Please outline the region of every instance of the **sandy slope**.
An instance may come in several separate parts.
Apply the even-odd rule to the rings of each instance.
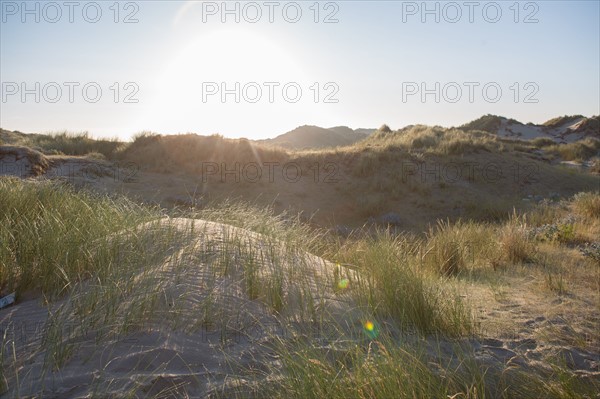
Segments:
[[[497,134],[501,137],[524,140],[532,140],[538,138],[549,138],[559,143],[572,143],[587,137],[594,137],[590,132],[581,129],[588,120],[585,116],[566,122],[561,125],[551,127],[542,125],[525,124],[502,117],[500,119],[501,122]],[[600,132],[596,132],[595,136],[599,138]]]
[[[50,164],[47,158],[42,154],[36,151],[26,147],[16,146],[0,146],[0,176],[16,176],[21,178],[37,176],[45,173],[48,169]]]
[[[103,296],[106,287],[96,287],[92,280],[77,286],[69,296],[46,307],[39,298],[24,299],[14,306],[0,312],[0,331],[5,331],[4,347],[9,359],[5,371],[10,389],[6,396],[21,395],[25,397],[87,397],[93,395],[131,395],[135,397],[203,397],[220,394],[226,397],[233,392],[253,392],[258,386],[281,378],[282,364],[275,342],[307,339],[334,356],[344,343],[369,345],[361,331],[363,316],[347,294],[333,291],[333,265],[315,256],[288,249],[264,236],[242,229],[207,221],[184,219],[164,219],[142,226],[140,230],[150,232],[147,245],[154,245],[153,238],[181,233],[163,258],[143,269],[119,275],[119,280],[130,279],[129,289]],[[552,370],[545,358],[565,359],[568,368],[581,378],[600,379],[600,356],[597,351],[598,337],[593,337],[587,350],[541,338],[539,332],[546,327],[568,328],[568,317],[588,317],[586,309],[573,303],[547,305],[543,297],[507,292],[504,300],[495,301],[489,292],[471,286],[469,297],[477,306],[484,332],[478,339],[449,340],[400,334],[388,322],[380,321],[401,343],[424,347],[432,363],[457,368],[463,367],[459,354],[468,354],[486,374],[489,386],[519,370],[533,371],[540,375],[552,375]],[[249,260],[254,258],[261,278],[259,287],[264,288],[274,274],[284,271],[282,282],[285,307],[275,311],[265,296],[250,298],[245,278]],[[570,314],[578,308],[582,315]],[[313,298],[315,307],[306,306]],[[114,316],[102,316],[110,310]],[[590,319],[592,327],[598,319]]]
[[[360,329],[360,317],[346,296],[334,295],[331,277],[332,265],[310,254],[290,252],[259,235],[246,230],[215,223],[185,219],[164,220],[141,228],[158,230],[162,234],[173,234],[173,228],[185,235],[175,251],[160,262],[131,275],[134,289],[121,297],[115,311],[117,317],[108,319],[116,325],[94,324],[94,316],[82,315],[81,304],[97,293],[92,280],[77,288],[71,295],[47,307],[43,305],[40,298],[28,299],[0,312],[0,330],[9,334],[4,346],[11,350],[14,341],[17,362],[9,364],[7,372],[12,394],[75,397],[87,396],[92,393],[111,394],[136,393],[139,397],[154,396],[181,397],[184,393],[193,397],[202,397],[216,390],[223,390],[230,384],[238,384],[233,376],[241,368],[267,371],[267,365],[278,362],[273,339],[314,333],[306,307],[310,295],[318,306],[316,312],[328,318],[342,330]],[[249,260],[229,245],[234,242],[241,248],[251,248],[260,269],[259,273],[263,283],[269,281],[269,275],[284,270],[283,285],[286,307],[276,313],[262,298],[250,299],[246,290],[242,264]],[[156,299],[142,326],[134,325],[123,331],[120,327],[136,309],[148,303],[148,297]],[[59,370],[47,367],[53,354],[62,350],[68,354]],[[224,250],[231,255],[228,273],[224,275],[217,273],[224,266],[221,261]],[[64,348],[45,340],[59,331]],[[111,306],[99,299],[97,307]],[[281,259],[282,263],[275,264],[268,259]],[[274,251],[276,258],[265,255]],[[61,329],[53,329],[57,322]]]

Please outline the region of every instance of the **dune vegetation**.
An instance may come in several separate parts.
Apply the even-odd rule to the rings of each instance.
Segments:
[[[101,154],[102,157],[109,158],[114,158],[125,144],[116,138],[110,139],[99,139],[93,138],[88,132],[74,133],[65,131],[48,134],[25,134],[18,132],[10,132],[2,130],[0,133],[0,144],[11,145],[15,145],[28,147],[48,155],[68,155],[81,156],[91,154]]]
[[[27,350],[5,334],[1,351],[0,387],[16,394],[51,393],[56,380],[82,354],[93,357],[86,342],[116,349],[115,342],[154,331],[192,336],[208,330],[219,333],[220,350],[229,379],[203,391],[214,397],[551,397],[592,397],[600,388],[598,380],[570,371],[572,352],[531,351],[532,358],[515,350],[513,359],[506,364],[480,357],[486,337],[499,335],[482,315],[521,297],[523,313],[554,312],[543,304],[567,297],[570,309],[556,329],[551,323],[537,331],[521,333],[541,349],[544,345],[590,350],[599,346],[597,324],[584,322],[597,317],[600,282],[600,251],[594,240],[600,235],[600,193],[581,193],[567,201],[540,204],[526,214],[515,213],[505,222],[440,221],[424,235],[397,234],[388,229],[356,231],[345,239],[307,225],[295,217],[241,203],[223,203],[216,207],[164,210],[135,204],[124,197],[104,196],[74,189],[60,183],[2,178],[0,182],[0,287],[3,291],[40,292],[50,307],[38,345]],[[123,389],[134,396],[146,391],[157,397],[182,394],[196,385],[173,379],[164,386],[125,370],[118,379],[111,372],[111,357],[106,357],[99,371],[86,385],[91,394]],[[274,356],[270,361],[240,362],[230,344],[232,332],[249,340],[246,322],[260,329],[262,340],[248,341],[257,357],[263,352]],[[156,364],[155,376],[172,363]],[[192,372],[196,366],[189,364],[189,378],[203,379]],[[512,329],[509,312],[504,329]],[[532,361],[542,358],[543,367]]]
[[[594,137],[563,145],[542,137],[531,141],[502,138],[485,130],[495,119],[488,115],[475,129],[410,126],[396,131],[385,125],[363,140],[344,147],[292,151],[246,140],[188,134],[165,136],[144,131],[129,142],[93,139],[87,134],[30,135],[1,130],[0,175],[0,294],[16,293],[16,306],[0,310],[0,392],[13,397],[49,396],[206,397],[329,397],[333,398],[494,397],[593,397],[599,391],[600,313],[600,178],[594,165],[600,147]],[[243,173],[247,165],[267,165],[292,165],[302,179],[292,179],[274,167],[269,179],[250,179]]]

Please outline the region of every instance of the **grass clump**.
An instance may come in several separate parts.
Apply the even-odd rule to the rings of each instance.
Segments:
[[[483,116],[476,120],[470,122],[460,127],[465,130],[479,130],[488,132],[493,134],[497,133],[501,126],[502,120],[500,116],[492,115],[493,114],[488,114]]]
[[[33,288],[39,288],[50,293],[60,292],[82,279],[110,267],[114,256],[110,235],[134,227],[156,215],[123,198],[113,199],[84,192],[77,192],[65,185],[51,182],[30,182],[3,177],[0,181],[0,287],[21,291]]]
[[[124,143],[115,138],[111,139],[101,139],[93,138],[88,132],[78,133],[73,133],[65,131],[46,135],[31,135],[27,136],[27,145],[38,149],[42,152],[48,154],[60,154],[77,156],[81,156],[89,154],[100,154],[104,157],[110,159],[114,158],[118,152],[123,148]]]
[[[470,200],[469,199],[465,205],[466,215],[468,219],[486,222],[502,222],[510,219],[511,215],[514,211],[515,205],[519,203],[518,199],[514,197],[505,198],[496,198],[492,197],[488,199]]]
[[[438,155],[461,155],[483,151],[490,152],[502,151],[504,147],[495,135],[479,130],[471,130],[467,131],[458,129],[448,129],[437,126],[432,127],[421,125],[416,125],[404,128],[395,132],[389,132],[377,131],[361,143],[362,146],[377,146],[398,148],[407,151],[418,151]]]
[[[556,141],[550,138],[546,137],[538,137],[532,140],[531,139],[531,144],[537,148],[540,149],[544,147],[552,146],[556,145]]]
[[[113,159],[118,156],[119,152],[124,149],[125,143],[116,138],[95,138],[87,132],[75,133],[66,131],[43,134],[24,134],[17,131],[11,132],[0,129],[0,144],[22,146],[34,149],[46,155],[60,155],[83,156],[89,154],[101,154],[104,158]]]
[[[437,333],[458,336],[472,332],[473,325],[468,305],[462,301],[440,277],[429,273],[420,267],[418,247],[413,239],[405,236],[395,236],[386,231],[379,231],[373,236],[344,244],[337,255],[341,262],[352,265],[356,272],[356,281],[351,283],[354,287],[353,294],[361,307],[373,311],[378,318],[391,318],[400,328],[414,330],[424,333]]]
[[[575,212],[576,212],[583,217],[599,219],[600,217],[600,193],[583,192],[575,195],[573,199],[573,205]]]
[[[530,238],[524,218],[519,216],[515,213],[507,223],[499,229],[499,242],[501,250],[501,254],[502,258],[512,264],[526,263],[533,259],[536,251],[535,246]]]
[[[556,144],[542,148],[547,152],[555,155],[566,161],[584,161],[598,155],[600,151],[600,140],[589,137],[573,143],[563,144]]]
[[[270,370],[275,375],[282,373],[285,377],[272,380],[259,386],[254,392],[257,396],[264,395],[275,398],[434,398],[511,398],[515,397],[532,398],[552,398],[585,397],[592,395],[597,386],[593,381],[583,382],[567,372],[565,366],[552,366],[552,373],[543,377],[518,367],[507,367],[499,371],[475,360],[473,352],[458,343],[450,347],[454,357],[453,361],[443,360],[439,353],[447,343],[439,343],[440,347],[425,344],[396,342],[387,336],[376,340],[352,345],[337,342],[325,348],[306,345],[291,346],[277,341],[277,352],[281,354],[282,369]],[[247,397],[248,393],[238,391],[239,396]]]
[[[439,221],[435,228],[430,228],[422,251],[421,258],[424,266],[439,273],[444,276],[455,276],[464,272],[466,268],[474,263],[475,251],[480,252],[481,238],[477,235],[483,233],[481,228],[474,223],[457,221],[459,222],[452,224],[448,221]]]
[[[392,131],[392,130],[387,124],[383,124],[376,130],[383,133],[391,133]]]
[[[296,348],[287,347],[281,344],[283,367],[286,377],[274,384],[267,391],[271,397],[282,398],[349,398],[353,397],[364,398],[386,397],[403,398],[426,397],[445,397],[451,391],[448,381],[430,369],[422,353],[388,342],[373,341],[368,344],[322,350],[308,346]]]

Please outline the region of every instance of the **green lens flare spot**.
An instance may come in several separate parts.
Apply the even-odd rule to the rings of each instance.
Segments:
[[[372,320],[368,320],[363,323],[363,331],[370,339],[374,339],[378,337],[379,335],[379,327],[376,322],[370,321]]]
[[[338,288],[340,289],[344,289],[348,288],[349,284],[349,280],[345,278],[343,279],[341,279],[338,283]]]

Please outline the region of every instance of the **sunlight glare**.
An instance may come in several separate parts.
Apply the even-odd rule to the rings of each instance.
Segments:
[[[233,90],[237,81],[242,88],[246,83],[255,82],[262,86],[264,82],[274,82],[283,83],[303,79],[303,72],[286,51],[270,38],[245,29],[222,29],[201,35],[181,46],[167,63],[163,75],[156,83],[154,100],[150,111],[145,117],[144,123],[161,132],[171,131],[175,129],[188,130],[193,126],[216,129],[223,120],[230,120],[234,110],[237,119],[256,118],[258,112],[273,111],[277,104],[268,104],[268,88],[264,86],[261,100],[257,103],[248,103],[242,98],[237,104],[233,94],[228,94],[224,104],[221,98],[221,92],[203,98],[203,85],[213,82],[219,86],[224,82],[227,90]]]

